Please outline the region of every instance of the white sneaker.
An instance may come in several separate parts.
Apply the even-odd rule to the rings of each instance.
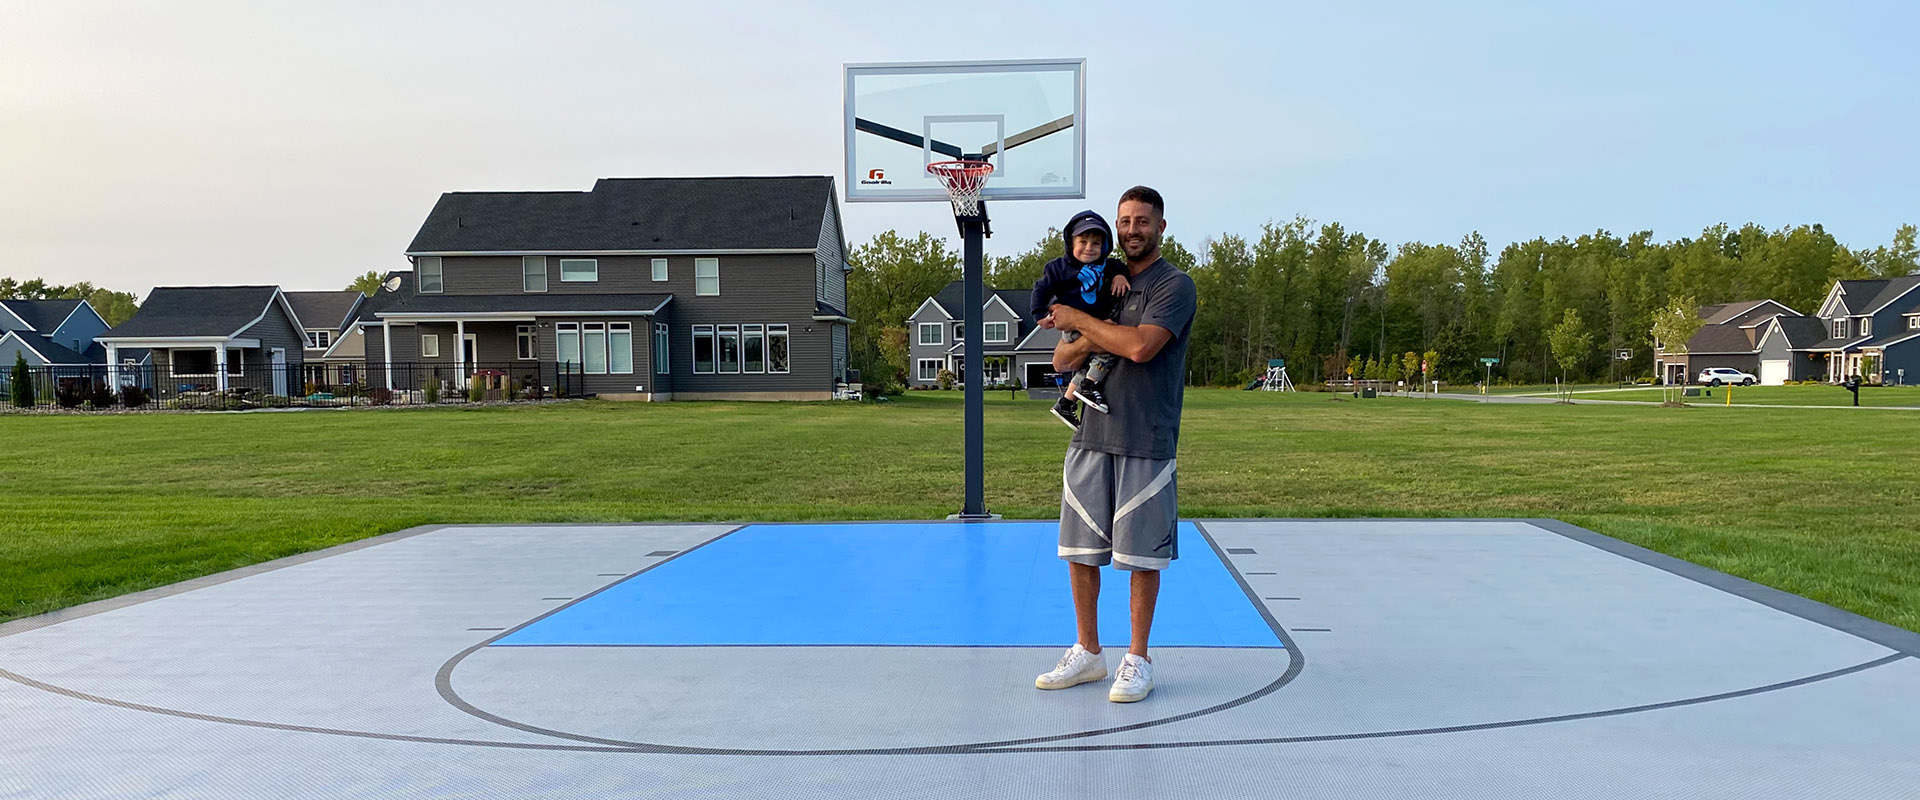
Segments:
[[[1038,689],[1062,689],[1088,682],[1105,679],[1108,675],[1104,653],[1092,653],[1076,642],[1063,656],[1053,670],[1037,677],[1035,684]]]
[[[1152,666],[1145,658],[1129,653],[1124,656],[1109,694],[1109,701],[1124,703],[1136,702],[1145,699],[1153,689]]]

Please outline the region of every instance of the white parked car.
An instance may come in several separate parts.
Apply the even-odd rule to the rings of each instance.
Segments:
[[[1712,386],[1719,386],[1725,384],[1752,385],[1758,383],[1758,378],[1754,375],[1730,368],[1709,368],[1701,371],[1698,376],[1698,383],[1706,384]]]

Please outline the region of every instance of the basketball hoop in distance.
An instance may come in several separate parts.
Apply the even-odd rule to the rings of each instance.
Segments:
[[[944,185],[949,193],[956,219],[966,221],[983,221],[985,217],[981,199],[981,192],[995,168],[990,162],[971,160],[954,160],[931,163],[926,166],[927,172]]]

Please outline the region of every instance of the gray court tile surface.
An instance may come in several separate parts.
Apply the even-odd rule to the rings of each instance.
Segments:
[[[1136,705],[1107,704],[1102,683],[1041,694],[1030,683],[1059,653],[1036,648],[483,647],[505,632],[731,531],[714,525],[450,527],[413,532],[0,628],[0,797],[1054,797],[1900,797],[1920,782],[1920,637],[1645,553],[1552,521],[1408,520],[1202,521],[1201,525],[1250,594],[1281,628],[1289,650],[1157,649],[1157,693]]]

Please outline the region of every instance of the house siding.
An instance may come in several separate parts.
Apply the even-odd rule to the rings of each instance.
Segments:
[[[817,298],[836,309],[847,311],[845,256],[841,243],[842,234],[837,215],[837,203],[828,202],[816,251],[816,270]]]
[[[269,305],[266,315],[258,322],[241,332],[240,337],[259,339],[261,348],[244,351],[243,356],[249,369],[265,369],[271,362],[268,351],[273,348],[285,349],[285,360],[287,365],[296,369],[304,362],[305,345],[304,332],[297,326],[277,299]]]
[[[1815,355],[1790,350],[1786,337],[1782,334],[1775,334],[1765,339],[1756,358],[1756,368],[1759,362],[1784,360],[1788,362],[1788,373],[1786,380],[1801,381],[1824,374],[1824,360]],[[1761,374],[1755,370],[1756,377]]]
[[[908,329],[910,362],[905,365],[910,386],[937,386],[937,381],[921,379],[918,366],[921,359],[940,359],[945,369],[948,348],[952,346],[951,326],[944,312],[934,303],[926,303],[919,309],[918,313],[909,319]],[[941,343],[937,345],[921,345],[919,327],[920,323],[940,323],[942,332]]]
[[[1887,385],[1899,384],[1906,385],[1920,384],[1920,339],[1911,339],[1885,347],[1882,368],[1882,382]],[[1898,370],[1905,370],[1903,377]]]
[[[48,362],[36,354],[36,352],[22,345],[16,338],[0,343],[0,373],[11,369],[16,362],[18,357],[24,357],[27,364],[31,367],[40,367],[47,366]],[[35,336],[30,332],[22,331],[21,336]],[[4,335],[4,331],[0,329],[0,335]]]
[[[82,302],[66,320],[52,332],[51,338],[57,343],[85,355],[89,348],[93,347],[95,338],[106,334],[109,328],[88,303]]]

